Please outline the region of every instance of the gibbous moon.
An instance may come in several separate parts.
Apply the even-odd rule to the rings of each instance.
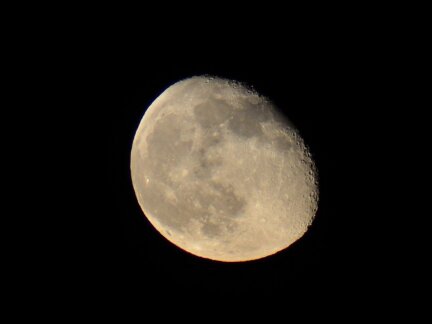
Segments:
[[[316,170],[310,154],[298,132],[286,117],[269,100],[250,89],[236,82],[224,79],[207,77],[192,77],[170,86],[147,109],[136,132],[131,153],[131,171],[133,186],[139,203],[145,215],[154,227],[168,240],[182,249],[200,257],[227,262],[246,261],[266,257],[286,248],[303,236],[312,222],[317,209],[318,193]]]

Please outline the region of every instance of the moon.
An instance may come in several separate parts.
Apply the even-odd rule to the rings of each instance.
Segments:
[[[168,240],[180,248],[199,257],[226,262],[236,262],[260,259],[285,249],[303,236],[314,219],[318,204],[318,187],[316,167],[308,150],[298,131],[271,101],[243,84],[231,80],[205,76],[197,76],[180,81],[167,88],[146,110],[134,137],[131,153],[131,175],[135,194],[144,214],[152,225]]]

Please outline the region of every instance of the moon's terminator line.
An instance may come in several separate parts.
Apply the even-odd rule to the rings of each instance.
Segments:
[[[200,257],[223,261],[245,261],[261,258],[275,253],[289,246],[303,235],[312,221],[317,210],[318,192],[315,168],[309,153],[297,131],[270,101],[238,83],[224,79],[203,77],[194,77],[179,82],[166,89],[148,108],[136,132],[131,153],[131,169],[133,185],[140,205],[147,218],[162,235],[179,247]]]

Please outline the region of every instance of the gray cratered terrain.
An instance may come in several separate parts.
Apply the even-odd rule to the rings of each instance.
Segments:
[[[245,261],[265,257],[286,248],[301,237],[311,223],[317,210],[318,192],[315,168],[309,153],[297,131],[287,119],[270,101],[238,83],[224,79],[204,77],[194,77],[179,82],[166,89],[148,108],[136,132],[131,153],[131,168],[133,184],[140,205],[147,218],[162,235],[177,246],[197,256],[222,261]]]

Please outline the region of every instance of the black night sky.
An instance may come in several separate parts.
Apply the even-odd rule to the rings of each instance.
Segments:
[[[177,322],[187,318],[206,323],[220,316],[222,324],[239,314],[242,324],[247,316],[268,323],[295,322],[291,315],[300,312],[305,321],[342,318],[344,323],[373,321],[376,311],[387,317],[408,310],[410,322],[415,314],[405,304],[428,305],[430,249],[429,210],[416,211],[417,207],[428,201],[429,189],[407,183],[416,179],[427,188],[427,157],[430,125],[420,126],[428,105],[421,101],[421,92],[428,93],[428,64],[420,59],[427,54],[427,19],[418,18],[421,8],[410,11],[397,4],[373,5],[320,4],[304,3],[304,11],[292,9],[285,3],[237,3],[232,1],[196,4],[160,2],[162,8],[156,8],[157,2],[141,2],[142,9],[129,7],[121,13],[119,4],[48,6],[38,4],[7,11],[3,39],[4,97],[2,125],[4,146],[13,150],[2,155],[4,180],[5,202],[13,205],[2,208],[3,232],[11,235],[3,245],[11,261],[2,258],[7,273],[3,281],[13,289],[4,291],[6,301],[15,304],[10,318],[26,315],[33,319],[54,317],[57,324],[76,318],[78,323],[88,320],[100,323],[103,316],[115,323],[127,323],[126,316],[132,314],[141,322],[156,323],[174,316]],[[306,234],[289,248],[267,258],[243,263],[225,263],[199,258],[176,247],[156,231],[143,214],[135,196],[130,174],[130,153],[135,132],[148,106],[169,86],[187,77],[207,75],[240,81],[272,100],[298,129],[315,162],[318,171],[319,203],[316,217]]]

